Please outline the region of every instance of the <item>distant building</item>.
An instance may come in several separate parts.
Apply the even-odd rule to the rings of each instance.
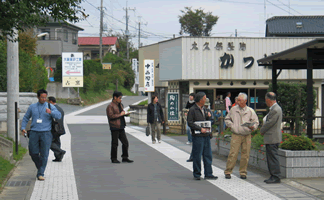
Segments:
[[[100,46],[100,37],[79,37],[78,40],[79,49],[78,50],[79,52],[83,52],[84,60],[87,60],[99,58]],[[104,57],[107,53],[111,53],[116,54],[118,51],[119,47],[118,38],[116,37],[102,37],[102,50],[103,52],[102,54]]]
[[[63,21],[58,22],[51,18],[49,22],[44,26],[37,27],[36,31],[36,35],[44,35],[39,37],[38,37],[36,53],[43,58],[45,63],[45,67],[51,67],[52,69],[56,69],[56,62],[58,58],[62,56],[62,52],[78,52],[78,32],[85,30],[81,28],[72,24],[63,22]]]
[[[274,16],[276,17],[269,18],[266,22],[266,32],[265,36],[268,37],[324,37],[324,16]]]

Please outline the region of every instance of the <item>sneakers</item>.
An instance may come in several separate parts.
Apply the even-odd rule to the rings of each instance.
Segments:
[[[229,174],[225,174],[225,178],[227,179],[231,179],[231,175]]]
[[[46,179],[42,176],[38,176],[37,179],[40,181],[44,181]]]
[[[158,140],[158,143],[161,143],[161,140]]]
[[[188,142],[185,143],[188,145],[190,145],[192,143],[188,141]]]
[[[155,142],[157,141],[152,141],[153,144],[157,143]]]

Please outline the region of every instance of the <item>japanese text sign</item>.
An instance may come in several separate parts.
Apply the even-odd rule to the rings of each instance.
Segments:
[[[168,93],[168,121],[178,121],[179,119],[179,94],[177,93]]]
[[[153,92],[155,91],[154,82],[154,60],[144,60],[144,84],[145,92]]]

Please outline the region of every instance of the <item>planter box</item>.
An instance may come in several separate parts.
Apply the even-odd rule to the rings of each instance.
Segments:
[[[148,106],[135,105],[131,105],[129,106],[131,111],[137,111],[135,112],[130,114],[130,123],[131,123],[142,126],[146,126],[147,124],[147,108]]]
[[[296,178],[319,177],[324,177],[324,151],[294,151],[279,149],[278,151],[281,170],[281,176],[287,178]],[[264,170],[268,171],[266,156],[265,148],[261,148],[260,150],[256,150],[251,148],[249,164],[258,168]],[[230,139],[226,139],[224,140],[219,140],[217,144],[216,152],[217,152],[221,155],[228,156],[230,149]],[[240,160],[240,153],[237,159]]]

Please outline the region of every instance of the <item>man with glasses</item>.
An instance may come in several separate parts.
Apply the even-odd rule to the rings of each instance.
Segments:
[[[113,100],[108,106],[106,110],[107,115],[110,128],[112,137],[111,146],[111,159],[112,163],[119,163],[121,162],[117,160],[118,138],[121,142],[122,144],[122,162],[131,163],[133,162],[133,160],[129,160],[128,157],[128,149],[129,145],[124,128],[125,128],[126,124],[124,116],[126,115],[125,111],[123,110],[123,106],[121,102],[122,97],[122,93],[117,91],[116,90],[113,94]]]
[[[32,159],[36,166],[37,170],[37,179],[41,181],[45,180],[44,176],[44,172],[46,167],[50,148],[52,141],[52,135],[51,131],[52,127],[52,118],[59,120],[61,117],[61,113],[53,106],[49,110],[49,104],[46,102],[47,98],[47,90],[42,89],[37,92],[38,102],[34,104],[30,105],[22,121],[21,128],[23,134],[27,134],[26,126],[31,117],[32,118],[30,135],[29,136],[29,153]]]

